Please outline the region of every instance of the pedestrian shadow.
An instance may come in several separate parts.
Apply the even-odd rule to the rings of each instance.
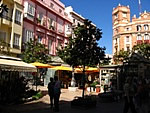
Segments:
[[[53,110],[51,109],[50,108],[50,104],[48,103],[44,103],[43,101],[39,101],[37,102],[33,101],[33,102],[21,104],[13,105],[8,105],[2,106],[4,105],[0,106],[0,113],[31,113],[38,112],[40,111],[42,113],[42,111],[45,112],[52,110],[51,111]],[[62,108],[62,105],[71,103],[68,101],[62,100],[58,103],[60,103],[60,108]]]

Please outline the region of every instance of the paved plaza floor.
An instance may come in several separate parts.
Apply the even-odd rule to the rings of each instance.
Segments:
[[[98,97],[97,97],[98,93],[90,93],[90,94],[95,95],[95,96],[97,99],[97,106],[93,108],[87,109],[77,108],[71,107],[71,100],[73,100],[75,96],[81,96],[82,94],[82,90],[78,90],[74,92],[70,91],[67,90],[69,89],[62,89],[62,91],[60,99],[60,113],[122,113],[123,109],[123,103],[122,101],[120,102],[102,103],[100,102]],[[47,93],[47,88],[45,87],[43,87],[41,88],[44,93],[45,90],[45,96],[42,98],[38,100],[26,103],[27,104],[14,105],[4,106],[2,111],[0,112],[3,113],[53,113],[54,111],[50,109],[49,101],[49,97]],[[86,92],[87,96],[88,94],[89,96],[89,92]]]

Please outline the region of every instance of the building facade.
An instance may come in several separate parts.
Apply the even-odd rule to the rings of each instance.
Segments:
[[[0,18],[0,40],[5,42],[6,43],[7,43],[10,48],[11,55],[16,57],[20,54],[21,54],[22,35],[23,21],[23,9],[22,0],[2,0],[1,3],[6,4],[8,8],[8,10],[9,8],[8,13],[4,11],[2,15],[2,18]]]
[[[129,6],[121,6],[120,4],[115,8],[113,9],[112,14],[113,33],[113,55],[121,50],[128,51],[128,50],[132,50],[133,46],[138,44],[145,43],[150,43],[150,12],[147,12],[141,13],[139,17],[138,16],[137,18],[135,14],[130,20],[130,10]]]
[[[69,18],[71,19],[72,23],[72,27],[75,27],[79,24],[83,25],[84,23],[85,18],[79,14],[75,12],[71,6],[69,6],[65,8],[65,12],[67,13]]]
[[[34,39],[38,40],[38,42],[43,44],[48,48],[49,52],[50,55],[55,56],[56,54],[56,48],[60,46],[60,45],[64,46],[68,41],[68,31],[71,25],[72,25],[71,21],[68,17],[68,16],[65,12],[65,5],[58,0],[24,0],[23,6],[24,4],[24,9],[23,34],[23,43],[30,41],[30,39]]]

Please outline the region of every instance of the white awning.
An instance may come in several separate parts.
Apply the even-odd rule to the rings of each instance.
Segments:
[[[0,56],[0,70],[7,71],[12,71],[27,72],[37,72],[37,68],[34,66],[30,64],[29,64],[17,59],[9,59],[1,58]]]

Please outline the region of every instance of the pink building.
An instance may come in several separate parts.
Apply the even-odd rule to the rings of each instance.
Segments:
[[[68,36],[67,38],[68,32],[68,31],[70,28],[71,24],[72,24],[70,19],[69,19],[67,14],[63,11],[65,11],[65,7],[63,3],[62,3],[58,0],[24,0],[23,4],[24,6],[24,13],[23,32],[23,42],[26,42],[30,40],[31,39],[36,39],[41,43],[46,45],[46,46],[49,50],[49,54],[53,56],[57,55],[56,54],[56,48],[63,44],[63,47],[65,43],[68,42]]]

